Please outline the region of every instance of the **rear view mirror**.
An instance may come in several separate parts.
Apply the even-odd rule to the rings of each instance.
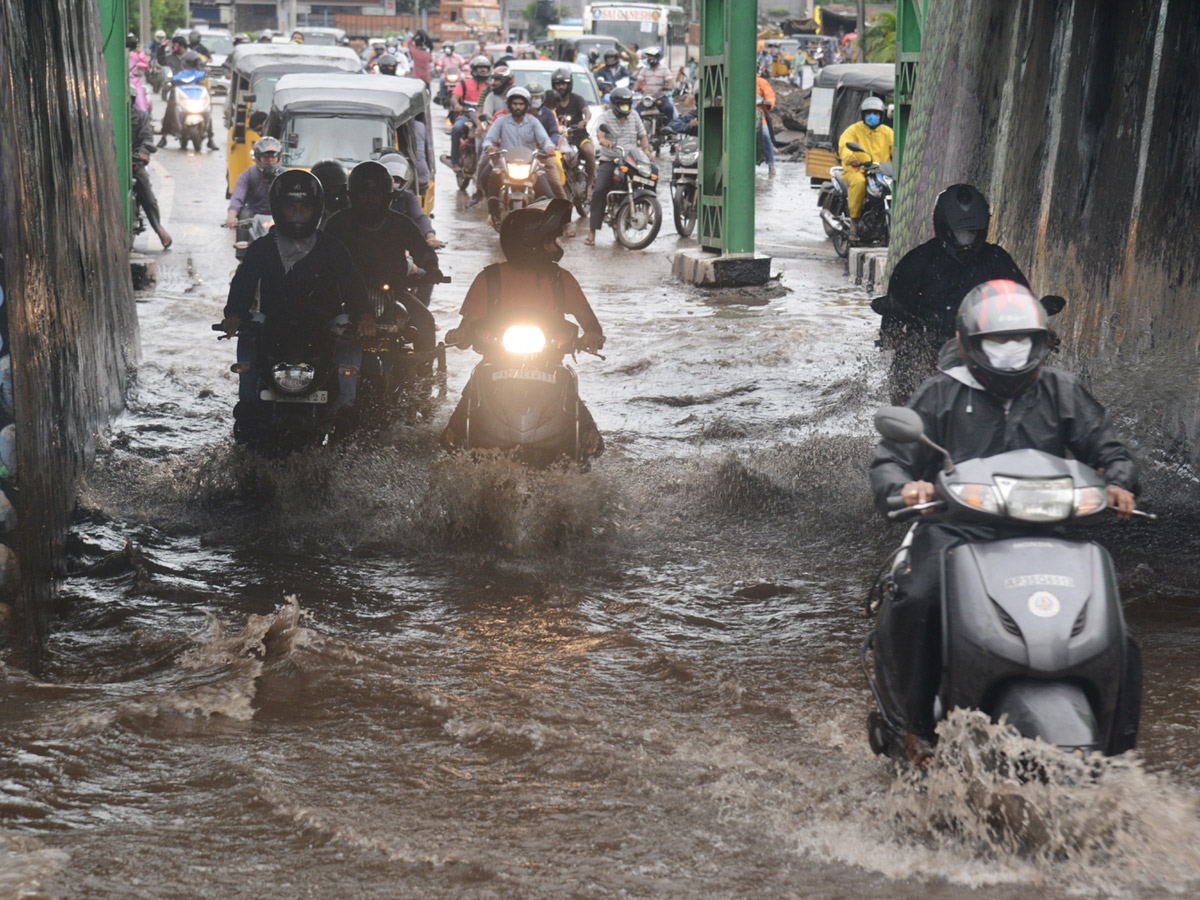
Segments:
[[[874,424],[877,432],[887,439],[902,443],[908,443],[920,441],[924,436],[923,423],[918,413],[907,407],[888,406],[880,408],[875,415]]]
[[[383,139],[379,137],[375,137],[372,141],[372,153],[377,156],[382,153],[384,144]]]
[[[1056,295],[1048,295],[1041,298],[1041,303],[1048,316],[1055,316],[1062,312],[1067,304],[1066,298]]]
[[[297,133],[289,133],[286,137],[285,144],[290,149],[296,149],[299,145],[299,137]]]
[[[847,148],[853,151],[858,152],[866,152],[862,146],[859,143],[850,141],[852,142],[847,142]]]
[[[243,102],[248,105],[253,105],[257,99],[256,95],[252,94],[245,94],[241,97]]]

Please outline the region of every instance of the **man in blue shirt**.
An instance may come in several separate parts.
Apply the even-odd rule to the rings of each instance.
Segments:
[[[484,139],[484,152],[488,155],[518,147],[526,147],[536,153],[552,154],[555,148],[539,119],[527,115],[530,104],[530,94],[524,87],[515,87],[509,90],[506,98],[507,114],[500,114],[491,125]],[[490,215],[498,221],[501,211],[498,196],[501,184],[500,172],[493,170],[487,176],[487,188]],[[552,192],[545,176],[541,175],[537,178],[536,191],[543,196],[551,198]]]

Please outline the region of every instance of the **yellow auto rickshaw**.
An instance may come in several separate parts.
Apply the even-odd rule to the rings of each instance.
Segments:
[[[362,73],[362,61],[350,48],[295,44],[239,44],[229,57],[230,85],[225,105],[225,124],[228,130],[227,151],[227,197],[231,195],[237,179],[252,162],[251,147],[262,134],[267,114],[270,110],[275,83],[287,73],[320,72]]]
[[[431,98],[428,86],[420,79],[380,75],[320,74],[292,74],[281,77],[275,87],[266,133],[281,139],[284,167],[311,169],[315,163],[331,158],[343,164],[348,171],[361,161],[376,159],[387,149],[399,149],[409,160],[413,172],[419,174],[413,186],[426,213],[433,211],[435,162],[431,129]],[[427,171],[428,182],[418,180]]]

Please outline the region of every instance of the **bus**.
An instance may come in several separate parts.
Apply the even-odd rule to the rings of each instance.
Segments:
[[[664,63],[675,69],[686,60],[686,45],[681,45],[678,49],[681,59],[673,61],[669,26],[683,26],[685,22],[685,11],[679,6],[651,3],[596,2],[585,5],[582,24],[586,33],[611,36],[624,46],[643,48],[654,45],[664,47]]]
[[[440,37],[442,41],[454,41],[470,39],[502,40],[501,12],[499,0],[442,0],[440,8],[442,21]]]

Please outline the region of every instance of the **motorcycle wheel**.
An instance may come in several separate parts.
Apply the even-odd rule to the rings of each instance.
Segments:
[[[457,186],[460,191],[466,191],[468,187],[473,179],[477,161],[474,151],[461,153],[459,162],[460,170],[456,175]]]
[[[202,150],[202,140],[199,136],[192,138],[192,142],[194,150],[198,152]]]
[[[831,236],[833,247],[837,256],[844,259],[848,257],[849,246],[850,246],[848,235],[844,232],[834,232]]]
[[[628,249],[635,250],[643,249],[653,241],[659,232],[662,221],[661,207],[656,197],[647,193],[636,197],[630,202],[623,203],[617,213],[613,223],[614,233],[618,241]],[[648,216],[648,226],[642,231],[635,230],[634,216],[638,211]]]
[[[677,231],[680,236],[687,238],[692,235],[696,221],[696,212],[694,204],[689,204],[686,196],[687,192],[683,185],[676,185],[672,195],[674,223]]]
[[[574,206],[580,218],[587,218],[590,208],[590,198],[587,193],[587,184],[586,175],[576,169],[567,175],[570,180]]]

